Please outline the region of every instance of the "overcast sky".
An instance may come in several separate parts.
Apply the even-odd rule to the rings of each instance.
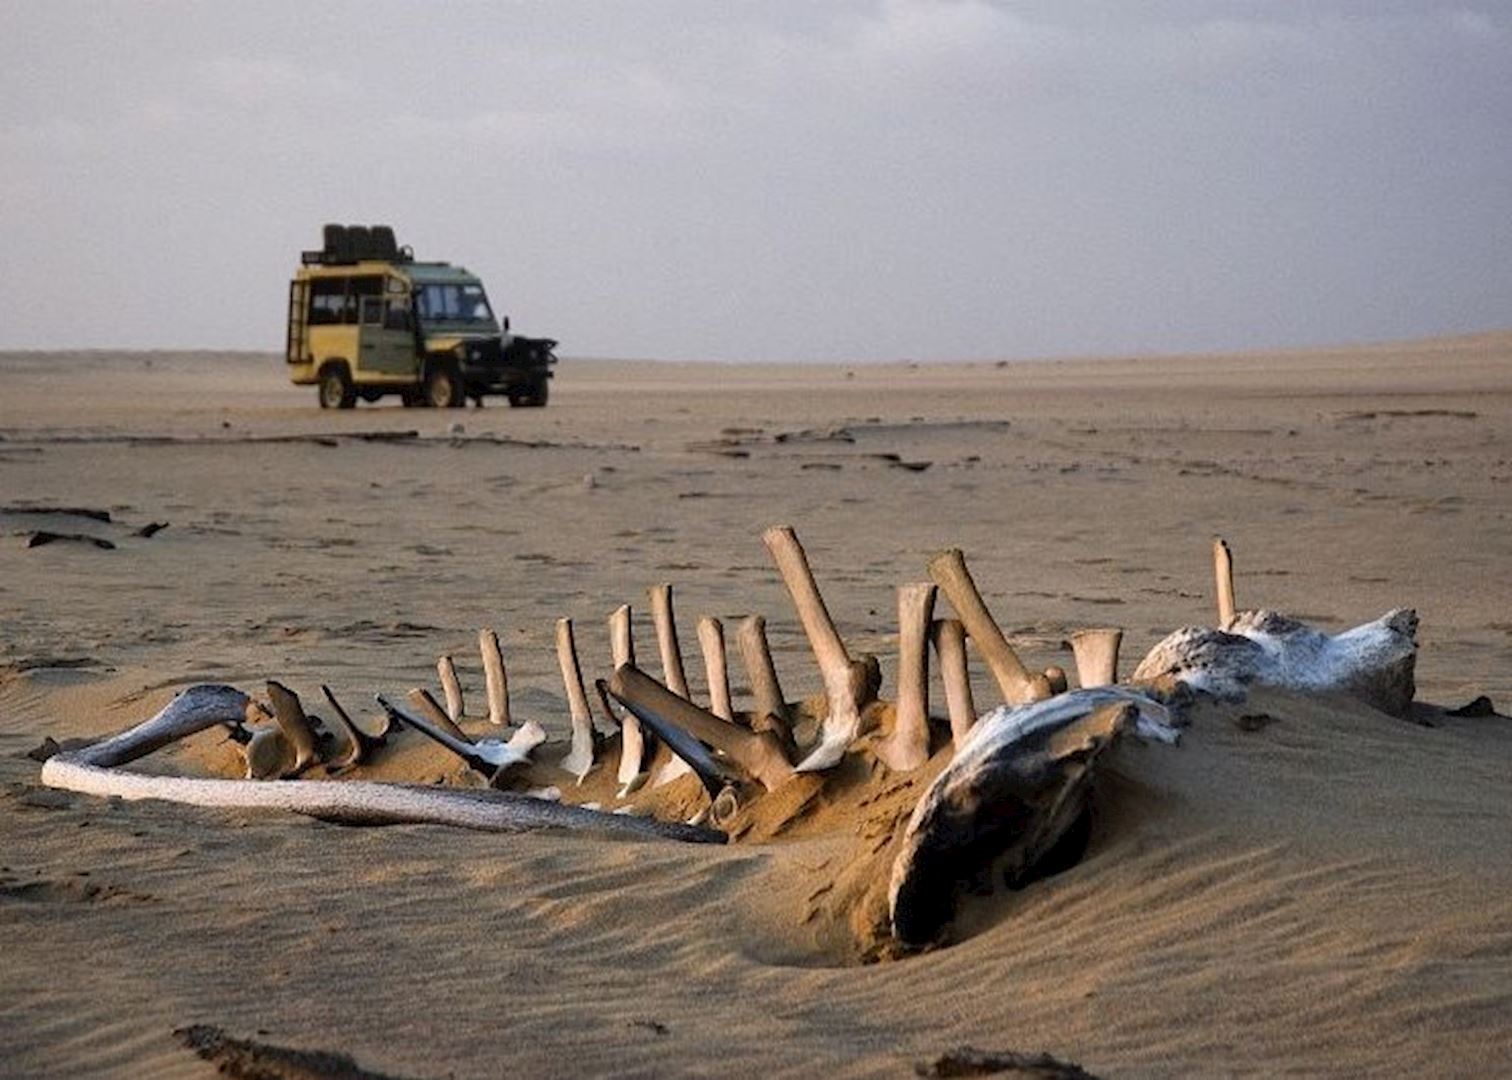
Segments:
[[[954,359],[1186,350],[1383,339],[1512,326],[1512,4],[1383,0],[931,2],[747,3],[552,0],[506,4],[288,3],[0,3],[0,347],[281,347],[287,279],[324,221],[390,222],[421,257],[451,259],[481,274],[518,331],[560,337],[564,354],[691,359]]]

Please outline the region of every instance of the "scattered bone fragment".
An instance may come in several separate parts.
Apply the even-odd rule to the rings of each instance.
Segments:
[[[722,621],[710,616],[703,616],[697,624],[697,634],[705,665],[706,679],[711,704],[710,711],[727,722],[733,722],[734,717],[729,685],[726,648]]]
[[[754,700],[753,714],[757,717],[772,716],[786,725],[791,721],[772,658],[765,630],[765,619],[759,615],[751,615],[742,620],[737,631],[737,642]]]
[[[639,720],[632,715],[617,717],[621,724],[621,755],[616,777],[620,787],[620,798],[642,785],[647,777],[645,770],[645,738]],[[622,605],[609,616],[609,627],[612,662],[616,669],[627,664],[633,665],[635,661],[632,627],[632,608],[628,605]]]
[[[187,688],[150,719],[83,748],[59,752],[42,765],[41,780],[48,787],[131,801],[149,799],[206,807],[283,810],[331,820],[364,824],[420,822],[508,833],[548,827],[597,834],[724,844],[725,833],[642,817],[622,817],[495,790],[424,787],[355,780],[330,783],[298,782],[278,784],[146,774],[118,768],[176,741],[215,726],[236,722],[246,715],[249,696],[229,686],[197,685]]]
[[[1123,630],[1116,628],[1089,628],[1075,631],[1069,638],[1077,670],[1079,685],[1084,688],[1112,685],[1118,681],[1117,675],[1118,657]]]
[[[970,636],[976,643],[999,687],[1005,702],[1016,705],[1042,699],[1050,695],[1049,683],[1042,674],[1031,675],[1025,668],[993,619],[965,563],[963,552],[958,549],[949,549],[934,556],[928,563],[929,574],[949,600]]]
[[[957,619],[943,619],[933,621],[931,638],[940,666],[955,752],[959,753],[968,734],[976,722],[977,717],[967,662],[964,625]]]
[[[768,733],[759,734],[731,724],[677,695],[631,664],[619,666],[609,682],[609,690],[625,705],[639,710],[642,715],[653,714],[667,725],[679,728],[696,740],[720,752],[769,791],[792,777],[794,770],[776,737]]]
[[[446,704],[446,714],[453,724],[459,724],[465,714],[463,695],[452,658],[449,654],[443,654],[437,660],[437,669]]]
[[[507,676],[497,635],[490,627],[479,631],[479,648],[484,672],[489,721],[496,726],[507,726],[510,722],[510,709]]]
[[[571,718],[571,744],[568,755],[561,761],[561,767],[580,782],[593,767],[595,746],[592,721],[577,652],[571,619],[562,617],[556,621],[556,650]]]
[[[1231,550],[1226,541],[1220,537],[1214,537],[1212,547],[1215,577],[1215,590],[1218,619],[1217,627],[1221,630],[1228,630],[1234,621],[1236,613]]]
[[[316,761],[316,741],[313,728],[296,693],[277,681],[269,680],[265,685],[278,728],[295,753],[293,773],[302,772]]]
[[[892,771],[903,772],[918,768],[929,759],[928,689],[928,639],[937,587],[931,583],[915,583],[899,586],[897,594],[899,634],[897,684],[894,727],[891,733],[875,745],[877,755]]]
[[[822,725],[820,742],[797,767],[798,771],[817,771],[831,768],[838,763],[861,730],[860,682],[854,664],[831,618],[810,567],[804,550],[791,526],[776,526],[765,531],[763,539],[784,581],[819,667],[828,703],[828,713]]]
[[[454,722],[429,691],[421,687],[415,687],[407,692],[406,697],[410,705],[437,727],[445,731],[454,738],[464,741],[471,741],[470,737],[459,727]],[[395,714],[389,713],[391,720]]]

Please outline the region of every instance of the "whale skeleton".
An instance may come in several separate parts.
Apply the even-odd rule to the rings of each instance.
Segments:
[[[1233,698],[1252,684],[1351,693],[1400,716],[1412,705],[1416,615],[1403,609],[1334,636],[1271,612],[1235,612],[1231,552],[1221,539],[1213,546],[1220,626],[1181,628],[1156,645],[1136,668],[1130,685],[1118,685],[1119,629],[1089,628],[1068,635],[1080,686],[1070,691],[1061,668],[1028,669],[1001,632],[958,549],[941,552],[927,563],[929,581],[899,587],[897,700],[879,699],[880,669],[874,656],[852,656],[829,613],[806,554],[791,526],[776,526],[763,534],[819,669],[822,693],[806,706],[819,722],[801,746],[795,733],[797,712],[784,698],[760,614],[742,618],[735,636],[754,706],[737,713],[730,698],[722,622],[706,615],[698,623],[711,707],[695,703],[684,674],[668,585],[653,586],[650,597],[665,682],[656,680],[636,665],[631,608],[623,605],[608,617],[613,677],[593,680],[606,714],[621,732],[617,773],[622,798],[647,780],[654,758],[697,775],[711,801],[701,819],[726,823],[743,805],[811,773],[816,784],[850,753],[865,752],[890,771],[908,773],[930,760],[938,739],[928,709],[929,656],[936,656],[945,690],[952,757],[926,789],[897,838],[887,889],[890,930],[909,947],[935,940],[950,923],[958,883],[994,863],[1020,881],[1069,844],[1082,824],[1098,766],[1126,735],[1173,744],[1180,733],[1167,702],[1182,688]],[[274,808],[356,822],[430,822],[501,831],[548,828],[693,841],[723,841],[724,833],[694,825],[592,810],[498,790],[371,782],[312,783],[293,779],[319,764],[341,772],[369,759],[385,740],[356,725],[324,686],[335,719],[307,716],[292,689],[269,681],[270,710],[229,686],[190,686],[152,719],[94,745],[56,755],[43,765],[43,783],[94,794],[239,808]],[[463,729],[462,688],[449,656],[437,663],[449,709],[422,687],[410,692],[408,708],[378,696],[391,724],[417,731],[454,753],[494,786],[545,740],[544,728],[529,720],[507,738],[472,739]],[[148,775],[120,767],[177,739],[220,724],[243,735],[250,780],[227,780]],[[600,753],[570,619],[556,623],[556,650],[571,718],[572,742],[560,766],[581,783]],[[506,727],[510,719],[502,653],[491,629],[478,634],[491,722]],[[967,665],[967,638],[987,665],[1004,703],[978,715]],[[954,617],[933,618],[938,596],[950,604]]]

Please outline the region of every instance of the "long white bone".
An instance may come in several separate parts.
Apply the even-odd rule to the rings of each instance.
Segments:
[[[706,678],[711,705],[710,711],[727,722],[733,722],[734,717],[728,678],[727,657],[722,623],[717,617],[703,616],[697,624],[697,634],[705,665]]]
[[[116,797],[131,801],[149,799],[214,808],[283,810],[330,820],[366,824],[414,822],[440,824],[490,831],[514,832],[549,827],[596,834],[700,842],[724,842],[724,833],[637,816],[611,814],[494,790],[395,784],[353,780],[339,782],[222,780],[147,774],[116,768],[199,731],[244,719],[249,699],[233,687],[200,685],[187,688],[151,719],[87,747],[55,755],[42,765],[41,781],[48,786],[100,797]]]
[[[479,647],[484,673],[490,723],[499,726],[507,726],[510,721],[510,706],[506,671],[497,635],[492,629],[484,628],[479,631]]]
[[[1236,613],[1231,549],[1222,537],[1214,537],[1212,545],[1215,579],[1215,590],[1218,618],[1218,629],[1227,631],[1235,619]]]
[[[581,781],[594,765],[594,742],[592,721],[576,649],[572,623],[569,618],[560,618],[556,624],[556,651],[570,710],[572,733],[569,754],[561,761],[561,767]]]
[[[617,774],[621,797],[638,788],[646,779],[643,760],[645,751],[644,732],[638,719],[631,715],[623,715],[621,719],[621,754]],[[617,669],[626,664],[635,664],[635,658],[632,627],[632,608],[628,605],[623,605],[610,614],[608,622],[613,666]]]
[[[827,699],[828,712],[822,724],[820,742],[796,768],[800,772],[825,770],[838,764],[849,746],[860,733],[861,721],[856,668],[838,632],[821,595],[804,550],[791,526],[776,526],[765,531],[763,539],[784,581],[819,667]]]
[[[447,717],[455,724],[459,724],[465,714],[465,709],[462,691],[451,655],[444,654],[437,659],[437,669],[444,695]]]
[[[876,755],[893,771],[908,771],[919,767],[929,759],[928,690],[928,639],[937,587],[930,583],[915,583],[899,586],[897,592],[899,635],[897,684],[894,727],[891,733],[876,744]]]
[[[959,753],[967,736],[977,719],[967,662],[964,625],[957,619],[934,620],[930,637],[939,661],[949,717],[954,751]]]
[[[1046,698],[1052,693],[1048,681],[1043,674],[1030,674],[1007,641],[988,609],[965,563],[963,553],[958,549],[950,549],[939,553],[928,562],[928,573],[946,595],[986,661],[1006,703],[1018,705]]]

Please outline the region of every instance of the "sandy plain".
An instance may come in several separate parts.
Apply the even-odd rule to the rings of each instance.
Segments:
[[[843,915],[814,904],[839,840],[821,835],[712,849],[552,835],[483,835],[420,825],[358,830],[304,819],[103,801],[42,789],[29,751],[43,739],[102,735],[145,717],[192,681],[329,683],[351,703],[433,680],[437,653],[456,653],[474,702],[482,696],[472,642],[481,625],[500,630],[516,710],[564,738],[567,717],[552,647],[553,619],[574,616],[586,667],[607,668],[606,613],[672,580],[697,694],[693,617],[764,612],[789,697],[818,689],[817,673],[759,535],[769,523],[795,524],[847,643],[882,656],[888,694],[897,584],[918,579],[935,549],[963,547],[991,608],[1029,661],[1070,664],[1061,639],[1083,625],[1125,627],[1125,671],[1170,628],[1213,619],[1207,539],[1220,532],[1235,546],[1240,606],[1271,606],[1337,630],[1402,605],[1420,611],[1419,701],[1455,707],[1482,693],[1512,712],[1512,333],[1403,344],[1268,354],[955,365],[731,366],[564,360],[547,409],[317,411],[312,390],[286,386],[278,357],[204,353],[0,355],[0,784],[0,1072],[14,1076],[214,1076],[174,1031],[201,1023],[262,1045],[342,1052],[371,1073],[409,1077],[520,1075],[902,1076],[958,1045],[1055,1054],[1103,1077],[1222,1075],[1495,1075],[1512,1067],[1512,721],[1490,716],[1412,725],[1349,703],[1262,694],[1242,707],[1202,706],[1180,747],[1125,746],[1103,789],[1087,858],[1058,877],[966,904],[952,945],[902,960],[860,965],[836,937]],[[93,532],[117,546],[25,545],[35,528]],[[16,512],[45,505],[108,508],[110,524]],[[412,431],[418,437],[370,442],[357,433]],[[978,663],[978,704],[996,703]]]

